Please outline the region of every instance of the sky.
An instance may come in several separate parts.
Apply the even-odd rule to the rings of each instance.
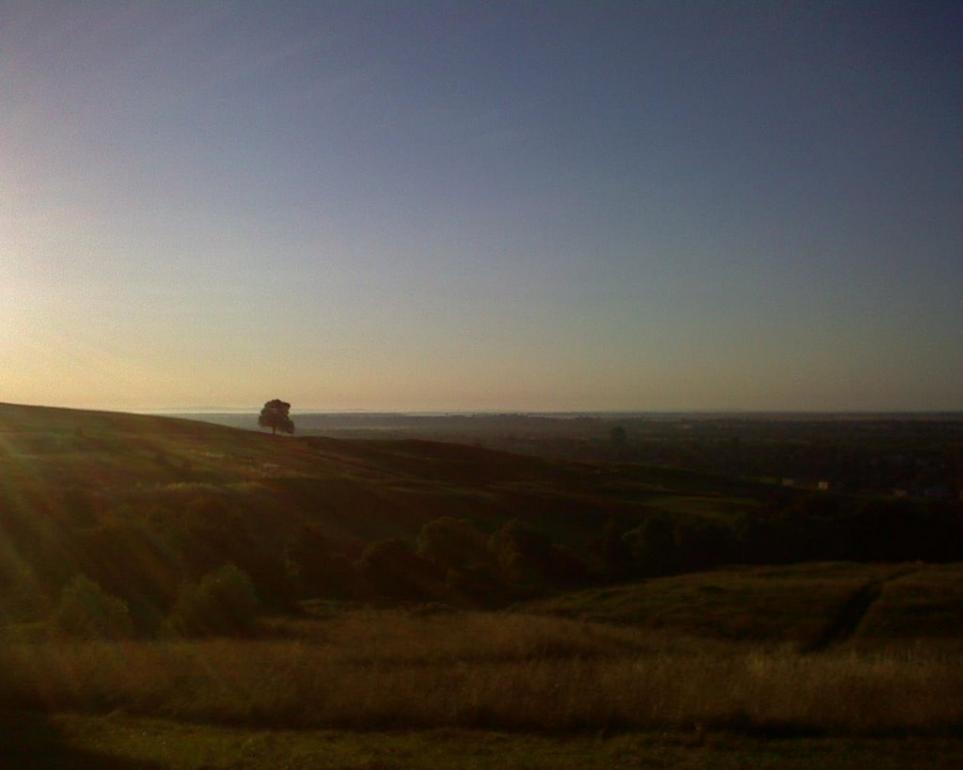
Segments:
[[[963,3],[928,2],[357,2],[0,2],[0,401],[125,410],[249,408],[279,396],[299,410],[501,411],[624,410],[963,410]]]

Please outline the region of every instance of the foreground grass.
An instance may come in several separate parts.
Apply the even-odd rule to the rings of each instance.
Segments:
[[[758,735],[957,735],[963,732],[963,671],[957,656],[920,647],[876,653],[850,651],[806,656],[787,648],[751,646],[665,636],[642,630],[535,616],[471,613],[423,617],[387,611],[353,613],[276,630],[297,638],[281,639],[106,643],[25,643],[0,645],[0,699],[4,708],[103,713],[112,711],[197,722],[268,727],[379,729],[469,728],[561,733],[618,729],[647,730],[725,730]]]
[[[790,740],[763,740],[742,735],[684,732],[663,733],[581,734],[566,737],[458,729],[378,733],[322,730],[276,731],[186,724],[116,715],[106,716],[58,715],[47,718],[0,714],[0,730],[16,731],[17,742],[0,743],[0,766],[29,770],[203,770],[271,768],[275,770],[506,770],[613,770],[645,767],[672,770],[852,770],[872,767],[881,770],[947,770],[963,766],[963,740],[950,738],[806,738]]]

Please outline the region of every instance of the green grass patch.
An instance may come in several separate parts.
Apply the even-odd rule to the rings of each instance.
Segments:
[[[921,638],[955,640],[963,646],[963,568],[957,564],[944,565],[917,565],[912,572],[884,584],[881,593],[856,630],[856,638],[864,641],[889,640],[907,641]]]
[[[576,592],[522,605],[524,611],[636,626],[689,636],[799,644],[804,645],[817,637],[853,593],[866,584],[912,567],[903,566],[844,563],[820,563],[769,567],[736,567],[707,572],[652,579],[630,584]],[[962,565],[950,565],[942,569],[947,576],[963,577]],[[960,597],[948,597],[943,607],[960,606]]]

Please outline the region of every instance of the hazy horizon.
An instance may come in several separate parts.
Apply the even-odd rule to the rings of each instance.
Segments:
[[[931,412],[963,410],[963,67],[959,3],[421,3],[74,3],[0,1],[0,382],[0,402],[137,411],[245,410],[279,396],[302,412]]]
[[[350,409],[328,409],[310,406],[291,406],[292,416],[453,417],[477,416],[482,417],[597,417],[601,418],[624,417],[763,417],[861,417],[872,418],[946,416],[963,418],[963,409],[933,410],[799,410],[722,409],[578,410],[450,409],[428,410]],[[100,411],[176,417],[208,416],[257,417],[262,406],[225,407],[216,406],[140,408],[124,410],[108,407],[72,407],[67,405],[0,402],[0,405],[34,408],[75,409],[81,411]]]

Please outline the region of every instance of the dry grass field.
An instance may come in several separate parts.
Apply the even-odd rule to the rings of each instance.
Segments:
[[[5,708],[92,713],[121,712],[195,722],[257,726],[371,729],[473,728],[558,733],[589,730],[722,730],[764,735],[837,735],[956,734],[963,731],[963,671],[957,655],[923,646],[883,652],[834,651],[805,656],[792,649],[687,638],[571,620],[532,616],[475,613],[420,616],[398,611],[367,611],[297,624],[285,638],[243,640],[7,643],[0,650],[0,690]]]
[[[0,766],[52,770],[270,768],[349,770],[434,770],[440,768],[676,768],[680,770],[798,768],[826,770],[956,768],[963,762],[963,672],[957,651],[923,642],[873,651],[841,649],[803,655],[792,644],[727,641],[569,619],[514,613],[434,613],[394,610],[356,610],[296,621],[282,619],[266,623],[260,638],[110,642],[6,641],[0,647]]]

